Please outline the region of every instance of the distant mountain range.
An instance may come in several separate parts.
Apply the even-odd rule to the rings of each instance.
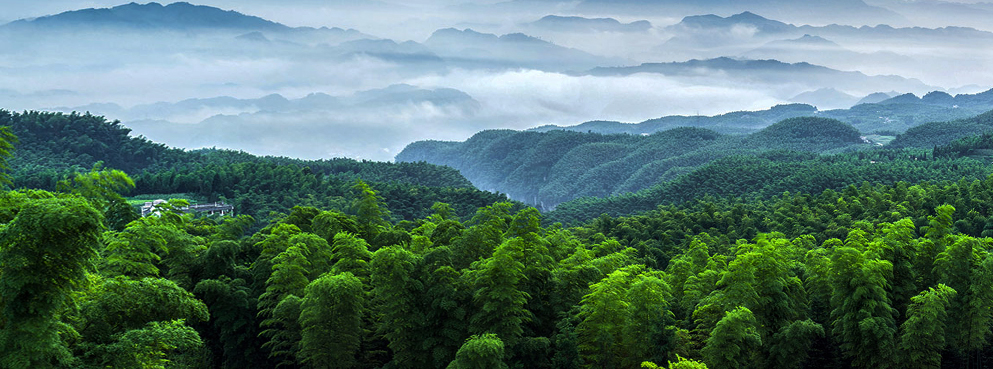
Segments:
[[[798,38],[771,41],[760,47],[741,54],[742,57],[754,59],[775,59],[787,62],[838,63],[842,60],[848,65],[898,65],[910,63],[914,59],[891,52],[884,52],[862,53],[850,50],[832,41],[819,36],[805,34]]]
[[[187,30],[201,28],[212,28],[245,30],[288,31],[290,27],[254,16],[250,16],[234,11],[227,11],[212,7],[180,2],[164,5],[152,2],[147,4],[131,3],[110,8],[94,8],[63,12],[59,14],[27,20],[21,20],[10,23],[4,27],[22,30],[40,30],[56,28],[75,28],[84,27],[149,29]]]
[[[603,57],[559,45],[520,33],[499,35],[451,28],[438,30],[422,44],[412,41],[398,42],[369,35],[352,29],[299,27],[295,28],[238,12],[182,2],[165,5],[153,2],[144,5],[134,3],[108,8],[76,10],[39,18],[20,20],[0,26],[0,35],[15,44],[19,38],[36,37],[40,34],[71,38],[76,45],[94,40],[79,40],[76,34],[90,32],[111,38],[115,36],[138,37],[150,34],[153,43],[161,40],[160,32],[182,33],[171,36],[186,37],[197,32],[224,32],[240,43],[219,39],[222,44],[207,49],[221,50],[246,43],[252,44],[252,48],[239,48],[234,51],[276,57],[293,55],[298,58],[316,60],[329,57],[347,59],[359,54],[370,56],[387,61],[424,67],[427,62],[429,70],[439,71],[449,66],[464,68],[528,68],[551,71],[581,70],[603,65],[623,65],[631,63],[622,59]],[[632,29],[650,29],[648,22],[635,22],[630,24],[616,24]],[[167,48],[177,50],[183,48],[184,42],[170,42]],[[591,23],[604,25],[611,22],[606,20],[590,19]],[[201,45],[206,40],[196,40]]]
[[[915,44],[927,41],[938,41],[958,44],[979,41],[984,43],[993,42],[993,33],[966,27],[950,27],[934,28],[912,27],[897,28],[882,24],[871,26],[856,26],[833,24],[822,26],[801,25],[797,26],[764,17],[748,11],[726,17],[721,17],[713,14],[690,16],[685,17],[677,24],[665,28],[677,36],[669,43],[678,44],[705,41],[710,45],[721,40],[713,38],[715,34],[728,34],[735,33],[742,34],[742,30],[750,31],[746,35],[755,38],[767,38],[800,37],[804,35],[818,36],[833,40],[877,40],[884,39],[891,40],[898,39],[910,41]],[[735,42],[727,39],[723,42]]]
[[[601,57],[580,50],[563,47],[525,34],[515,33],[499,36],[492,34],[477,32],[471,29],[460,30],[453,28],[437,30],[423,44],[432,49],[440,56],[455,63],[489,67],[527,67],[536,69],[557,71],[580,70],[602,65],[625,65],[631,62],[622,59]]]
[[[856,104],[860,98],[832,88],[823,88],[812,91],[807,91],[797,95],[790,99],[791,102],[809,104],[825,110],[830,109],[846,109]]]
[[[258,153],[288,155],[311,158],[338,157],[368,157],[370,152],[379,155],[376,159],[389,158],[393,154],[380,154],[384,148],[398,152],[408,141],[403,138],[415,135],[424,138],[426,133],[437,129],[423,122],[428,119],[432,125],[444,126],[447,115],[471,117],[480,109],[480,103],[464,92],[445,88],[427,89],[401,84],[383,88],[336,96],[315,92],[301,98],[289,99],[277,93],[254,99],[241,99],[228,96],[138,105],[128,108],[112,103],[45,109],[64,112],[89,112],[122,120],[138,134],[174,147],[196,148],[203,147],[226,147]]]
[[[993,89],[981,93],[951,95],[945,92],[933,91],[920,98],[913,94],[899,94],[892,92],[879,92],[871,94],[855,102],[851,109],[820,110],[808,104],[798,104],[780,105],[766,110],[733,112],[714,116],[669,116],[648,120],[638,123],[626,123],[611,121],[593,121],[571,126],[545,125],[530,130],[541,132],[560,130],[606,134],[622,134],[645,135],[679,127],[699,127],[725,134],[745,134],[757,131],[782,120],[794,117],[813,116],[834,118],[852,125],[857,129],[866,134],[878,131],[888,131],[895,134],[928,121],[933,117],[943,116],[947,119],[960,119],[974,116],[993,109]],[[841,91],[821,91],[816,94],[835,94]]]
[[[336,44],[353,40],[378,38],[352,29],[333,28],[291,27],[276,22],[230,10],[223,10],[215,7],[179,2],[166,5],[152,2],[145,4],[131,3],[110,8],[90,8],[70,11],[48,16],[14,21],[0,26],[0,36],[12,43],[24,38],[52,37],[50,42],[69,40],[74,43],[93,42],[85,36],[94,35],[109,40],[120,38],[150,36],[154,42],[165,38],[161,33],[167,33],[169,37],[189,37],[193,35],[213,34],[232,35],[243,41],[274,42],[290,45],[300,45]],[[178,48],[184,45],[174,45],[169,48]]]
[[[750,84],[762,84],[783,86],[790,85],[798,85],[809,86],[809,89],[832,88],[843,91],[860,91],[869,86],[877,90],[922,91],[934,90],[934,86],[929,86],[918,80],[895,76],[868,76],[860,72],[841,71],[807,63],[786,63],[775,60],[751,60],[723,57],[713,59],[666,63],[649,63],[628,67],[597,67],[583,74],[595,76],[627,76],[639,73],[651,73],[690,78],[711,78],[715,76],[727,81],[746,82]]]
[[[461,109],[469,113],[479,108],[479,103],[466,93],[453,89],[424,89],[404,84],[399,84],[380,89],[361,91],[350,95],[334,96],[323,93],[312,93],[298,99],[288,99],[278,94],[272,94],[254,99],[241,99],[228,96],[188,99],[177,102],[161,102],[137,105],[130,108],[125,108],[113,103],[103,103],[74,107],[56,107],[48,110],[68,112],[97,112],[102,115],[112,116],[128,121],[145,121],[150,119],[171,120],[186,124],[197,123],[212,116],[196,118],[198,114],[209,112],[234,116],[245,114],[265,113],[269,114],[323,111],[334,111],[345,112],[355,109],[387,109],[398,106],[428,104],[441,108]]]
[[[587,12],[666,15],[680,14],[729,13],[751,11],[774,15],[780,18],[785,18],[805,22],[833,22],[851,24],[876,24],[904,20],[902,16],[888,9],[870,5],[861,0],[812,0],[804,1],[782,0],[741,0],[737,1],[717,0],[584,0],[576,7],[580,11]]]
[[[529,24],[531,26],[553,31],[564,32],[644,32],[652,28],[652,24],[646,20],[642,20],[629,23],[624,23],[612,18],[588,18],[576,16],[563,16],[549,15]]]
[[[954,1],[926,0],[911,1],[897,0],[874,0],[873,3],[897,12],[903,15],[916,24],[931,26],[942,26],[952,24],[967,26],[993,31],[993,25],[988,21],[993,18],[993,3],[987,2],[977,2],[969,3]]]

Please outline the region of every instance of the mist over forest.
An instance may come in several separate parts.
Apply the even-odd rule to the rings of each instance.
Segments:
[[[930,2],[912,6],[901,2],[744,2],[734,6],[672,1],[512,1],[421,1],[396,4],[385,1],[314,2],[214,1],[191,4],[121,4],[105,1],[14,4],[3,14],[10,22],[0,27],[0,94],[7,109],[91,112],[123,121],[137,135],[182,148],[216,147],[244,150],[255,154],[315,158],[345,157],[389,161],[409,143],[420,140],[463,140],[483,129],[525,129],[552,124],[563,126],[603,120],[635,123],[671,115],[717,115],[733,111],[762,110],[784,103],[808,103],[822,110],[848,108],[870,94],[978,93],[993,86],[993,29],[983,20],[990,10],[983,4]],[[776,60],[756,69],[761,60]]]

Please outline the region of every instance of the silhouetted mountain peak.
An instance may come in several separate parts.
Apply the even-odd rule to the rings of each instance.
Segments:
[[[808,44],[817,44],[826,45],[839,46],[833,42],[822,37],[808,34],[804,34],[803,36],[797,39],[791,41]]]
[[[741,22],[758,23],[770,22],[771,20],[756,14],[749,11],[744,12],[725,18],[731,21],[737,22]]]
[[[912,93],[906,93],[880,102],[880,104],[915,104],[920,102],[920,98]]]
[[[512,42],[535,43],[549,43],[540,39],[521,33],[511,33],[499,37],[499,40],[507,42]]]
[[[930,104],[943,105],[953,105],[955,102],[955,98],[951,95],[945,92],[941,91],[933,91],[928,93],[920,99],[922,102]]]
[[[566,16],[548,15],[530,24],[534,26],[546,29],[560,31],[585,32],[641,32],[646,31],[652,27],[650,22],[643,20],[625,24],[613,18],[587,18],[576,16]]]
[[[793,25],[769,19],[747,11],[742,13],[737,14],[727,17],[722,17],[712,14],[685,17],[675,27],[700,28],[730,28],[737,25],[751,25],[761,32],[776,33],[790,32],[797,28]]]
[[[880,92],[876,92],[866,96],[857,102],[855,105],[863,104],[878,103],[889,99],[894,96],[888,93]]]
[[[286,30],[290,27],[253,16],[249,16],[235,11],[225,10],[213,7],[180,2],[164,5],[154,2],[140,4],[131,3],[110,8],[91,8],[64,12],[59,14],[27,20],[20,20],[10,24],[16,27],[32,26],[49,28],[68,27],[121,27],[143,29],[177,29],[210,28],[256,30]]]
[[[468,28],[461,30],[454,28],[444,28],[436,31],[424,42],[429,45],[434,44],[461,43],[469,43],[482,42],[489,43],[498,40],[498,36],[491,34],[481,33]]]

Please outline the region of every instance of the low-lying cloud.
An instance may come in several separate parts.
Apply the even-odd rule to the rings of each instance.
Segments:
[[[611,64],[666,62],[722,56],[784,59],[789,62],[808,61],[837,69],[916,78],[931,86],[949,89],[969,84],[993,85],[993,48],[971,48],[934,41],[907,43],[862,39],[855,30],[854,36],[827,38],[841,49],[818,51],[798,46],[791,49],[762,48],[772,42],[795,40],[803,34],[765,34],[752,24],[734,24],[725,28],[687,30],[669,26],[681,20],[674,15],[614,15],[622,24],[647,20],[653,27],[634,31],[580,31],[528,26],[548,14],[595,16],[570,12],[571,2],[419,1],[401,5],[372,1],[361,2],[296,0],[290,2],[206,0],[200,3],[260,16],[292,26],[336,26],[360,31],[337,30],[278,32],[221,29],[108,32],[104,30],[28,33],[24,38],[0,37],[0,48],[17,52],[0,53],[0,93],[5,109],[52,109],[88,111],[123,121],[133,132],[170,145],[189,148],[224,147],[262,154],[317,158],[341,156],[388,161],[409,142],[426,139],[462,140],[483,129],[524,129],[547,124],[572,125],[592,120],[638,122],[667,115],[713,115],[732,111],[765,109],[826,86],[800,79],[786,82],[744,78],[706,67],[685,75],[646,73],[612,76],[589,75],[580,70],[544,65],[530,59],[547,55],[548,60],[573,60],[579,51],[564,49],[546,42],[592,54],[587,59]],[[468,52],[424,42],[439,28],[470,28],[499,35],[521,31],[535,38],[511,37],[519,42],[500,48],[472,50],[473,60],[458,59]],[[82,7],[117,5],[113,0],[78,1],[56,0],[29,6],[13,4],[4,16],[31,17]],[[883,88],[868,83],[839,92],[858,98]],[[365,37],[391,40],[346,42]]]

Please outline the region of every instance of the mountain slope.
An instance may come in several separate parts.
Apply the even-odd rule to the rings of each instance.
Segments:
[[[131,3],[110,8],[93,8],[64,12],[60,14],[12,22],[4,27],[34,30],[68,28],[75,29],[100,28],[117,28],[187,30],[198,28],[211,28],[268,31],[287,31],[289,27],[257,17],[245,15],[234,11],[227,11],[212,7],[179,2],[164,6],[158,3],[153,2],[146,4]]]
[[[598,67],[581,74],[596,76],[628,76],[639,73],[654,73],[677,77],[706,79],[718,74],[723,80],[759,85],[774,85],[779,86],[793,84],[821,88],[833,88],[839,90],[859,90],[869,86],[886,90],[891,89],[901,91],[927,91],[935,89],[918,80],[891,75],[881,76],[871,76],[855,71],[841,71],[804,62],[786,63],[775,60],[763,60],[735,59],[726,57],[701,60],[695,59],[683,62],[657,63],[645,63],[638,66],[622,67]]]
[[[944,93],[935,94],[933,98],[923,99],[892,96],[896,93],[875,93],[848,109],[820,110],[813,106],[805,104],[779,105],[766,110],[734,112],[715,116],[668,116],[635,123],[626,123],[606,121],[593,121],[571,126],[559,126],[549,125],[533,128],[533,131],[565,130],[606,134],[622,133],[629,134],[647,134],[679,127],[700,127],[726,134],[743,134],[752,133],[785,119],[806,116],[816,116],[836,119],[851,125],[866,134],[878,131],[903,132],[909,128],[928,122],[969,118],[993,109],[993,89],[977,94],[959,94],[952,97],[936,98]]]
[[[38,112],[15,113],[0,109],[0,125],[9,127],[18,138],[10,165],[15,188],[35,188],[54,190],[58,181],[79,171],[87,171],[100,161],[104,168],[123,170],[135,180],[136,186],[131,195],[168,194],[181,193],[205,202],[223,200],[233,204],[238,213],[251,215],[264,224],[272,212],[285,212],[297,205],[334,207],[347,211],[355,178],[366,181],[383,196],[396,219],[413,219],[429,215],[434,202],[448,202],[460,217],[468,218],[480,207],[506,200],[506,196],[477,190],[463,176],[453,169],[424,163],[396,163],[357,161],[352,159],[302,160],[280,157],[261,157],[241,152],[211,149],[187,151],[167,147],[140,137],[129,137],[130,130],[116,121],[108,121],[100,116]]]
[[[668,181],[709,162],[730,155],[756,153],[783,149],[811,152],[835,152],[869,146],[860,138],[859,132],[847,124],[832,119],[804,117],[787,119],[748,136],[726,136],[706,129],[685,127],[658,132],[650,135],[606,135],[561,131],[536,132],[500,131],[484,131],[463,142],[424,142],[411,144],[395,157],[398,162],[424,161],[457,168],[478,187],[507,193],[512,198],[546,209],[553,209],[559,203],[586,196],[603,197],[645,189],[661,181]]]
[[[870,5],[861,0],[812,0],[799,2],[787,0],[742,0],[738,1],[714,0],[584,0],[577,6],[578,10],[585,12],[603,12],[628,14],[681,15],[711,13],[735,13],[747,11],[775,14],[792,20],[806,23],[815,22],[826,22],[868,24],[875,24],[903,20],[902,16],[890,10]]]
[[[974,117],[960,120],[926,123],[909,129],[895,138],[889,145],[896,148],[915,147],[921,147],[925,148],[949,144],[958,139],[979,134],[993,132],[993,111]]]
[[[629,23],[624,23],[612,18],[587,18],[575,16],[563,16],[549,15],[529,24],[531,26],[557,32],[644,32],[652,28],[652,24],[648,21],[642,20]]]
[[[507,34],[500,36],[493,34],[477,32],[471,29],[446,28],[435,31],[423,44],[437,54],[457,66],[480,67],[488,68],[497,67],[525,67],[543,70],[562,71],[587,69],[602,65],[622,65],[628,63],[623,60],[598,56],[579,50],[565,47],[520,33]]]

